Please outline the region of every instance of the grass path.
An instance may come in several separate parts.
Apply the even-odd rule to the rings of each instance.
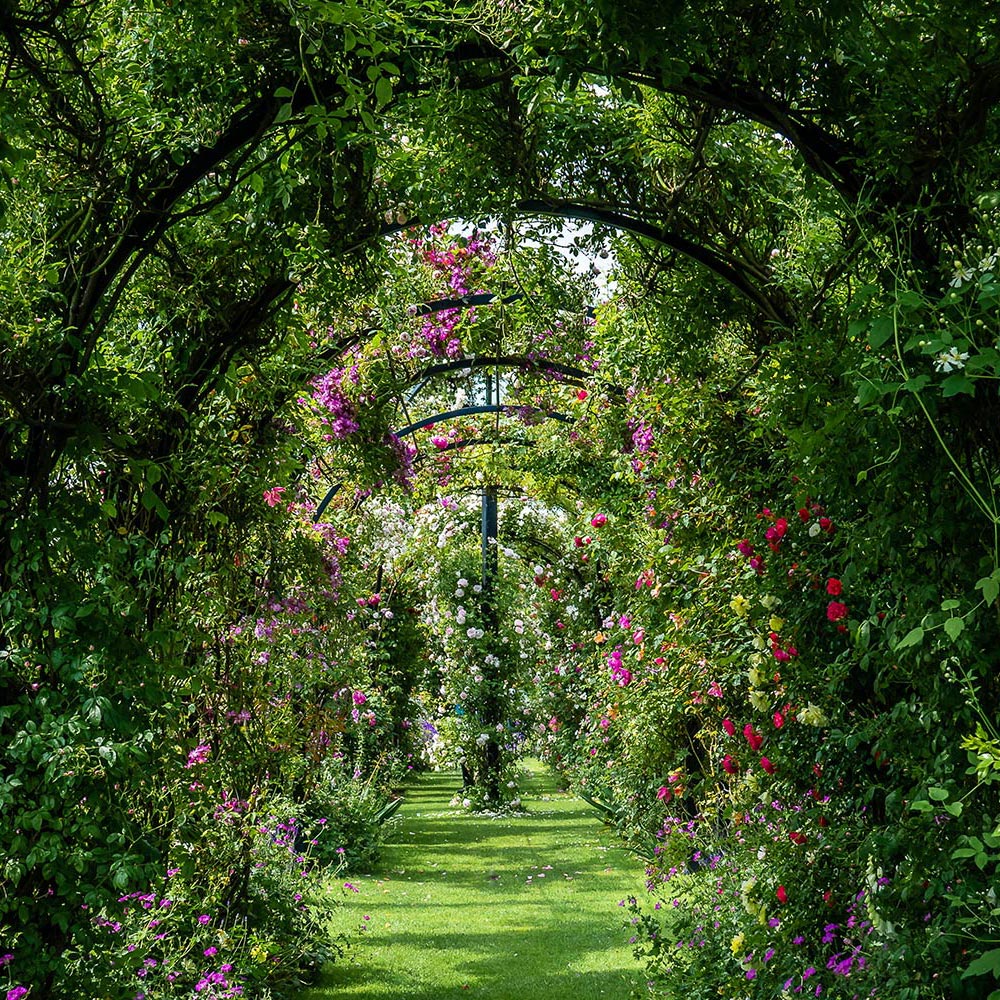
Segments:
[[[407,793],[400,826],[385,850],[379,872],[350,878],[359,893],[348,895],[346,919],[349,926],[366,925],[345,957],[328,972],[321,985],[303,995],[302,1000],[440,1000],[477,997],[492,1000],[624,1000],[641,980],[641,970],[631,955],[619,900],[642,889],[642,866],[623,851],[584,802],[557,789],[553,780],[536,763],[521,795],[529,813],[515,818],[492,819],[470,815],[448,804],[459,783],[455,773],[424,775]]]

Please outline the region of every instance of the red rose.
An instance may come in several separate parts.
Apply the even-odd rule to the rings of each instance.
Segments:
[[[745,727],[743,731],[752,751],[755,752],[759,750],[763,742],[763,737],[753,729],[752,725],[748,723]]]
[[[838,596],[842,594],[842,583],[839,579],[831,578],[827,580],[826,589],[827,593],[831,596]]]
[[[836,622],[848,617],[849,612],[846,605],[837,601],[830,601],[826,611],[827,618],[832,622]]]
[[[736,731],[734,723],[728,718],[723,720],[722,725],[727,734],[734,737]]]
[[[776,772],[776,766],[766,757],[762,757],[760,762],[763,769],[767,774],[772,775]]]
[[[783,885],[779,885],[776,891],[776,897],[780,903],[785,904],[788,902],[788,894],[786,889]]]
[[[722,768],[729,774],[736,774],[740,768],[738,762],[731,754],[726,754],[722,761]]]
[[[775,711],[773,715],[773,721],[775,728],[781,728],[784,724],[785,720],[784,716],[781,711]]]
[[[800,846],[806,843],[806,836],[800,832],[794,831],[789,833],[789,839],[795,844]]]

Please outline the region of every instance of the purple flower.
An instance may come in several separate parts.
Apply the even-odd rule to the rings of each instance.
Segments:
[[[208,745],[199,745],[189,753],[185,767],[190,768],[207,760],[211,752],[211,747]]]
[[[28,991],[25,987],[18,985],[9,990],[6,996],[6,1000],[21,1000],[21,998],[27,995]]]

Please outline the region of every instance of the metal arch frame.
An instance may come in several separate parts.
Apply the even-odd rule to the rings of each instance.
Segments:
[[[489,404],[480,406],[466,407],[437,414],[408,425],[394,433],[397,438],[409,436],[419,430],[437,423],[442,423],[464,416],[486,413],[502,414],[510,412],[513,408],[497,404]],[[342,484],[338,483],[331,487],[318,506],[313,518],[313,524],[318,523],[329,504],[339,491]],[[534,407],[528,407],[532,412],[544,414],[545,418],[564,423],[575,423],[575,418],[555,411],[544,411]],[[453,442],[441,451],[459,449],[471,444],[488,442],[472,440],[466,442]]]
[[[782,303],[770,300],[766,292],[766,273],[752,273],[749,268],[743,268],[717,251],[694,242],[668,228],[611,210],[561,199],[524,198],[514,203],[510,208],[514,215],[532,218],[548,217],[597,223],[622,232],[628,232],[673,250],[704,267],[735,289],[758,308],[763,315],[778,328],[787,329],[792,325],[792,317]],[[422,224],[418,217],[399,224],[394,223],[383,226],[369,238],[385,237]]]
[[[509,304],[533,297],[524,292],[518,292],[503,296],[498,293],[481,292],[463,296],[458,298],[433,300],[414,307],[411,315],[415,317],[424,316],[451,309],[459,309],[491,304],[498,301],[502,304]],[[583,313],[589,318],[595,318],[597,307],[593,306],[587,306]]]

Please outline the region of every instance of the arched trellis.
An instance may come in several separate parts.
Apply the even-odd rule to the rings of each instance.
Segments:
[[[762,315],[777,327],[788,329],[794,325],[794,317],[785,309],[785,304],[767,291],[770,275],[765,271],[754,268],[679,234],[664,226],[609,209],[558,199],[525,198],[516,202],[508,209],[512,215],[523,217],[552,217],[575,221],[597,223],[618,231],[630,233],[675,251],[702,266],[728,284],[759,309]],[[381,226],[378,237],[388,236],[422,224],[418,218]]]
[[[510,408],[497,404],[487,404],[479,406],[465,407],[436,414],[413,423],[393,432],[397,438],[404,438],[423,428],[467,416],[486,413],[503,414]],[[318,506],[314,515],[314,522],[318,522],[329,504],[339,492],[342,483],[335,483],[327,492]],[[545,411],[535,408],[529,408],[543,415],[545,419],[550,419],[565,423],[574,423],[574,418],[555,411]],[[516,443],[514,442],[486,442],[480,439],[471,439],[466,441],[450,442],[443,450],[458,450],[474,444],[496,443]]]

